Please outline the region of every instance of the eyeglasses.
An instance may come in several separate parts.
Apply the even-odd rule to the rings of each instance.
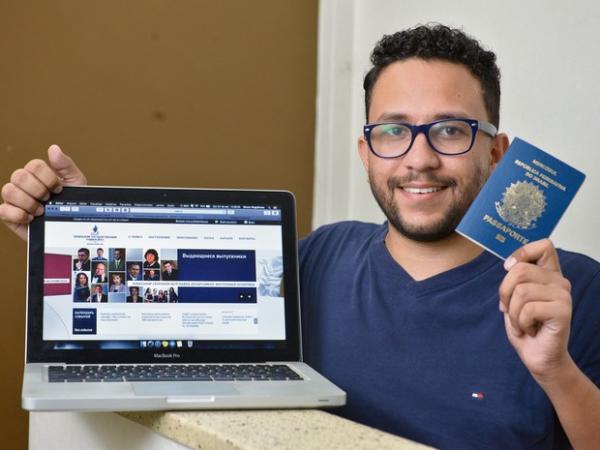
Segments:
[[[388,159],[403,156],[410,150],[419,133],[425,134],[428,143],[433,150],[442,155],[458,155],[466,153],[472,148],[476,135],[479,130],[493,137],[497,135],[497,127],[487,122],[473,119],[453,118],[451,119],[444,119],[421,125],[415,125],[399,122],[387,122],[366,124],[363,129],[365,138],[372,153],[379,157]]]

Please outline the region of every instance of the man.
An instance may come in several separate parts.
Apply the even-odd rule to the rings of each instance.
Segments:
[[[94,263],[95,267],[94,273],[92,277],[92,283],[107,283],[108,281],[107,275],[106,272],[106,267],[105,263],[101,262],[97,262],[99,263]]]
[[[140,263],[132,262],[133,263],[128,263],[128,267],[127,280],[130,281],[134,281],[141,280]]]
[[[109,270],[112,271],[124,271],[125,269],[124,256],[125,252],[124,249],[120,249],[118,248],[113,250],[113,259],[110,261],[109,266]]]
[[[106,262],[108,260],[102,255],[104,255],[104,251],[103,248],[99,248],[96,250],[97,256],[93,258],[92,257],[92,261],[102,261]]]
[[[94,292],[91,298],[91,302],[94,303],[104,303],[108,302],[108,297],[107,295],[103,293],[103,287],[100,285],[96,285],[93,287],[94,291]]]
[[[172,260],[163,262],[162,280],[178,280],[178,273],[177,269],[174,268]]]
[[[349,418],[440,448],[592,448],[600,443],[600,390],[594,384],[600,383],[600,341],[596,335],[600,322],[600,264],[580,255],[556,250],[549,240],[530,243],[513,254],[505,263],[453,232],[456,225],[508,147],[508,136],[495,132],[499,122],[499,74],[494,55],[460,31],[441,26],[424,26],[383,37],[372,54],[373,66],[364,81],[368,125],[357,143],[374,195],[389,220],[384,226],[351,222],[324,226],[299,243],[305,359],[348,393],[348,405],[337,412]],[[18,184],[5,185],[0,215],[17,234],[23,236],[27,223],[42,212],[38,199],[60,190],[61,181],[82,184],[86,179],[68,156],[55,146],[49,149],[50,167],[41,161],[27,164]],[[460,154],[450,151],[444,140],[458,133],[457,120],[476,124]]]
[[[85,248],[80,248],[77,253],[77,257],[74,261],[73,268],[74,271],[89,271],[91,264],[89,257],[89,249]]]

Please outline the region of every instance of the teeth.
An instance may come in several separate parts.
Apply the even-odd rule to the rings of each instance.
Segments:
[[[403,187],[403,191],[404,190],[409,193],[414,194],[426,194],[440,191],[443,188],[439,187],[421,188],[406,187]]]

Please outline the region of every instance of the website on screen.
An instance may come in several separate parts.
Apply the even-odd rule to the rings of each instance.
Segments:
[[[142,340],[150,339],[205,340],[285,340],[281,209],[271,205],[198,205],[56,202],[46,206],[44,262],[44,296],[43,339],[51,341]]]

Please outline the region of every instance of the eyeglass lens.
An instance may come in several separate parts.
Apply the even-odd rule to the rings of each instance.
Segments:
[[[465,152],[470,149],[472,142],[473,130],[469,122],[449,120],[439,122],[432,125],[428,130],[428,138],[431,145],[439,152],[449,154],[456,154]],[[373,149],[378,155],[386,157],[391,157],[400,155],[407,152],[413,140],[412,131],[408,126],[396,123],[386,123],[374,126],[371,131],[371,145]]]

